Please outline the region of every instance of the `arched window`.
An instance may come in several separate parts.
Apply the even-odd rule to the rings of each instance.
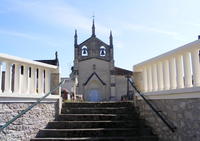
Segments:
[[[103,45],[101,48],[100,46],[100,56],[106,56],[106,49]]]
[[[88,56],[88,50],[86,46],[83,46],[82,49],[82,56]]]

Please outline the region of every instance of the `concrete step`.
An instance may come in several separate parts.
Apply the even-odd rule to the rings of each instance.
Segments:
[[[80,107],[131,107],[129,106],[133,107],[133,103],[131,102],[66,102],[68,103],[63,103],[62,107],[65,108],[72,107],[70,108],[75,107],[73,108]]]
[[[112,136],[114,137],[88,137],[72,138],[34,138],[30,140],[33,141],[158,141],[158,138],[154,136],[148,136],[132,137],[127,137],[123,136],[125,137],[121,136],[123,137],[118,137]]]
[[[138,115],[121,114],[60,114],[56,120],[63,121],[80,121],[78,120],[83,121],[98,121],[103,120],[101,121],[109,120],[113,121],[120,120],[136,120],[138,119]]]
[[[56,138],[73,137],[82,137],[86,136],[93,137],[107,137],[114,136],[118,137],[123,136],[130,137],[139,135],[137,129],[138,128],[91,128],[89,129],[44,129],[40,130],[37,136],[38,137],[52,137]]]
[[[69,114],[67,113],[74,114],[117,114],[124,113],[133,114],[137,114],[134,110],[127,107],[97,107],[99,108],[95,107],[82,107],[80,108],[62,108],[62,109],[61,113],[64,114]]]
[[[113,121],[109,120],[107,121],[57,121],[49,122],[46,128],[51,129],[70,129],[87,128],[121,128],[119,127],[123,128],[138,127],[140,126],[140,125],[138,121],[137,120],[135,121],[122,121],[124,120],[118,121]]]

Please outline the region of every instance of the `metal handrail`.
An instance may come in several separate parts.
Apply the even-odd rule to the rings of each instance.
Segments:
[[[53,92],[59,88],[65,81],[66,80],[64,80],[60,82],[56,87],[51,90],[49,91],[51,92],[49,92],[42,97],[40,98],[34,103],[24,110],[20,111],[22,112],[20,113],[14,117],[10,120],[5,123],[4,125],[0,125],[0,132],[2,132],[4,128],[8,127],[9,125],[19,118],[24,114],[30,110],[35,106],[38,104]]]
[[[164,119],[164,117],[160,114],[161,112],[157,110],[156,109],[148,100],[149,99],[145,98],[146,97],[142,94],[141,93],[134,84],[134,82],[129,79],[128,79],[131,85],[143,99],[147,104],[155,113],[163,122],[171,131],[171,132],[175,132],[176,128],[177,129],[174,125],[172,126],[168,121]]]

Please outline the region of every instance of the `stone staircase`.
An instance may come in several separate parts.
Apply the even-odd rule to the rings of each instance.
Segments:
[[[139,116],[135,108],[132,103],[128,102],[105,102],[101,103],[63,103],[62,111],[57,120],[48,123],[47,127],[45,129],[41,129],[35,138],[31,139],[31,141],[158,141],[157,136],[153,135],[151,128],[145,125],[145,121],[139,118]]]

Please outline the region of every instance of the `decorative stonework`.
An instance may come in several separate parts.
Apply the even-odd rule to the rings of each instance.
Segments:
[[[42,103],[36,106],[31,110],[18,119],[12,124],[8,127],[4,129],[4,131],[0,133],[0,140],[3,141],[27,141],[31,138],[35,137],[40,128],[44,128],[47,124],[48,122],[53,120],[55,119],[55,115],[57,115],[56,111],[58,111],[58,102],[50,102],[46,103]],[[23,110],[32,104],[33,103],[0,103],[0,124],[4,123],[15,116]]]
[[[152,103],[162,111],[169,121],[172,121],[177,128],[176,132],[172,133],[157,116],[153,112],[143,100],[139,100],[137,101],[137,105],[139,108],[141,116],[149,123],[154,130],[157,135],[159,135],[160,140],[158,141],[199,141],[200,139],[200,111],[199,113],[200,107],[200,99],[194,98],[196,99],[167,99],[151,100]]]

